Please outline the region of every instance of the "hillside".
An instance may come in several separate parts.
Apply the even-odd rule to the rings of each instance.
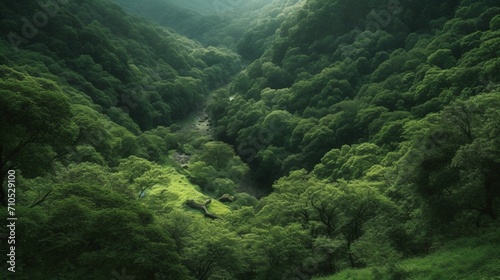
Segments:
[[[442,248],[425,257],[418,257],[405,260],[387,267],[378,267],[344,271],[334,276],[314,279],[323,280],[363,279],[370,280],[399,279],[412,279],[416,280],[439,279],[445,280],[460,279],[496,279],[500,274],[498,268],[500,264],[498,232],[494,231],[486,234],[480,234],[476,237],[461,238],[448,244]]]
[[[84,3],[71,1],[64,5],[54,7],[53,17],[48,15],[46,20],[35,26],[38,19],[34,16],[32,22],[19,19],[19,15],[31,19],[29,15],[37,15],[40,8],[38,3],[24,4],[5,0],[1,5],[3,17],[1,31],[4,36],[2,42],[3,65],[16,65],[16,69],[22,69],[35,76],[45,76],[62,84],[66,84],[91,97],[93,103],[100,106],[114,121],[125,126],[128,116],[144,131],[160,125],[167,126],[174,120],[182,119],[201,102],[208,91],[228,83],[231,76],[241,70],[238,57],[224,49],[212,48],[204,48],[200,45],[175,33],[124,13],[119,7],[107,1],[85,1]],[[125,114],[120,113],[124,106],[129,112]],[[130,128],[134,133],[138,130]]]
[[[293,14],[305,1],[301,0],[282,0],[266,1],[262,0],[242,1],[228,1],[222,0],[204,1],[149,0],[140,2],[128,0],[114,0],[120,5],[130,12],[152,20],[164,26],[172,28],[180,33],[197,40],[206,46],[224,46],[236,51],[246,60],[250,61],[260,57],[273,40],[276,31],[285,19]]]
[[[147,280],[416,279],[495,279],[499,277],[500,147],[500,0],[393,1],[369,0],[184,1],[170,0],[53,0],[45,2],[4,1],[0,3],[0,218],[9,225],[0,227],[0,279],[143,279]]]

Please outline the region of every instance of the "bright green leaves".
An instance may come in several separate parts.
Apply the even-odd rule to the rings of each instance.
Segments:
[[[132,156],[126,159],[122,160],[116,170],[122,174],[123,179],[125,179],[128,183],[132,183],[138,178],[148,171],[152,169],[154,165],[150,161]]]
[[[247,266],[244,262],[245,256],[242,239],[233,232],[223,228],[224,225],[208,223],[200,223],[198,228],[194,233],[188,244],[188,248],[184,256],[184,262],[191,271],[194,277],[201,280],[212,279],[234,279],[244,272]]]
[[[299,224],[294,224],[287,226],[274,226],[265,231],[256,229],[255,234],[249,234],[247,237],[253,251],[254,255],[253,263],[256,268],[257,275],[256,279],[262,280],[267,279],[279,279],[283,277],[290,279],[300,273],[305,259],[311,255],[310,251],[303,245],[310,242],[310,238],[305,230],[303,230]]]
[[[230,146],[222,142],[208,142],[202,146],[202,150],[197,155],[190,160],[189,169],[188,169],[193,182],[200,185],[205,191],[212,192],[217,196],[219,196],[225,193],[234,194],[236,190],[237,185],[240,181],[248,173],[248,168],[235,153]]]
[[[57,85],[46,79],[36,78],[30,76],[16,71],[10,68],[3,66],[1,70],[2,72],[0,103],[1,105],[2,140],[4,152],[12,149],[27,142],[31,143],[40,142],[50,144],[55,144],[59,142],[70,142],[75,136],[75,128],[71,121],[72,114],[70,110],[69,101]]]
[[[73,142],[77,135],[77,128],[72,120],[72,113],[70,109],[69,101],[57,85],[45,79],[33,77],[2,65],[0,69],[1,78],[0,83],[0,157],[0,179],[2,183],[7,170],[21,168],[25,176],[37,176],[51,168],[53,158],[59,154],[65,152],[67,146]],[[4,191],[0,187],[0,203],[4,203]]]
[[[203,162],[195,162],[191,164],[190,163],[189,168],[190,172],[193,177],[192,179],[193,183],[197,184],[201,186],[209,186],[217,177],[217,170],[212,166],[210,166]],[[206,188],[207,192],[211,188]]]
[[[77,164],[71,164],[66,168],[59,171],[57,175],[59,180],[63,182],[70,183],[84,183],[93,185],[97,186],[106,187],[110,185],[111,181],[109,177],[110,173],[110,169],[98,164],[90,162],[84,162]]]
[[[209,142],[204,144],[202,153],[200,155],[200,160],[210,165],[219,170],[224,168],[228,166],[230,161],[235,155],[234,151],[232,150],[230,146],[221,142]]]
[[[303,170],[293,172],[287,177],[281,178],[274,186],[276,191],[261,201],[263,206],[257,215],[257,220],[266,227],[272,226],[289,227],[300,227],[298,234],[302,234],[304,239],[304,246],[317,254],[316,258],[309,259],[317,269],[321,268],[328,272],[333,272],[335,267],[348,265],[354,267],[367,264],[363,261],[374,261],[379,251],[355,251],[361,248],[371,247],[376,248],[378,243],[390,244],[390,239],[387,232],[374,230],[383,224],[389,223],[398,211],[395,205],[379,191],[378,184],[359,181],[329,183],[321,180]],[[357,241],[362,239],[363,245],[358,247]],[[394,253],[395,249],[389,246],[388,251]],[[304,254],[303,260],[305,263],[308,258]],[[315,246],[307,245],[311,240]],[[269,230],[272,232],[276,227]],[[299,266],[306,264],[302,262]]]
[[[327,178],[332,181],[335,181],[342,178],[348,180],[359,178],[362,178],[371,167],[381,162],[382,158],[383,150],[375,144],[367,143],[350,146],[345,145],[340,149],[335,149],[325,154],[325,155],[322,159],[320,164],[316,165],[314,172],[316,174],[321,178]]]
[[[115,173],[107,175],[113,177],[110,181],[110,186],[115,190],[127,196],[132,199],[139,199],[144,198],[148,200],[151,189],[157,185],[162,186],[165,190],[170,184],[169,170],[147,160],[133,156],[122,160],[119,166],[115,169]],[[156,205],[162,201],[147,201],[153,207],[161,208],[161,205]]]

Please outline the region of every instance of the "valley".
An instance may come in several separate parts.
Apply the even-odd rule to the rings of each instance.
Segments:
[[[0,5],[0,220],[9,222],[12,190],[15,186],[15,249],[8,238],[12,231],[6,226],[0,228],[0,260],[15,251],[15,265],[2,261],[0,279],[282,280],[305,279],[495,279],[499,278],[500,151],[500,2],[488,0],[402,1],[369,0],[180,1],[174,0],[48,0],[44,2],[3,0]],[[14,187],[7,177],[16,174]]]

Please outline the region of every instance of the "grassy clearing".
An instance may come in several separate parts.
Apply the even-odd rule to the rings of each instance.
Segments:
[[[170,182],[168,185],[158,184],[147,190],[147,195],[144,200],[144,203],[157,209],[162,209],[166,210],[174,208],[181,208],[190,211],[198,212],[198,211],[187,208],[184,204],[186,200],[192,199],[198,202],[202,202],[209,198],[201,192],[198,186],[191,183],[186,177],[186,176],[177,172],[174,167],[166,166],[165,168],[168,172],[168,178]],[[231,212],[228,206],[212,198],[212,202],[208,207],[209,211],[217,215],[223,216]]]
[[[381,268],[368,268],[356,270],[346,270],[332,276],[320,278],[316,278],[316,280],[344,280],[349,279],[372,280],[395,280],[400,279],[423,280],[454,280],[458,279],[471,280],[500,280],[500,230],[498,229],[477,236],[459,239],[450,243],[439,250],[427,256],[405,260],[397,264]]]

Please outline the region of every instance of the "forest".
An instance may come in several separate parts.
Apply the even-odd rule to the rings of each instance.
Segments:
[[[397,0],[143,0],[57,0],[25,1],[1,0],[0,9],[0,279],[55,280],[81,279],[192,280],[307,280],[500,279],[500,0],[401,1]]]

